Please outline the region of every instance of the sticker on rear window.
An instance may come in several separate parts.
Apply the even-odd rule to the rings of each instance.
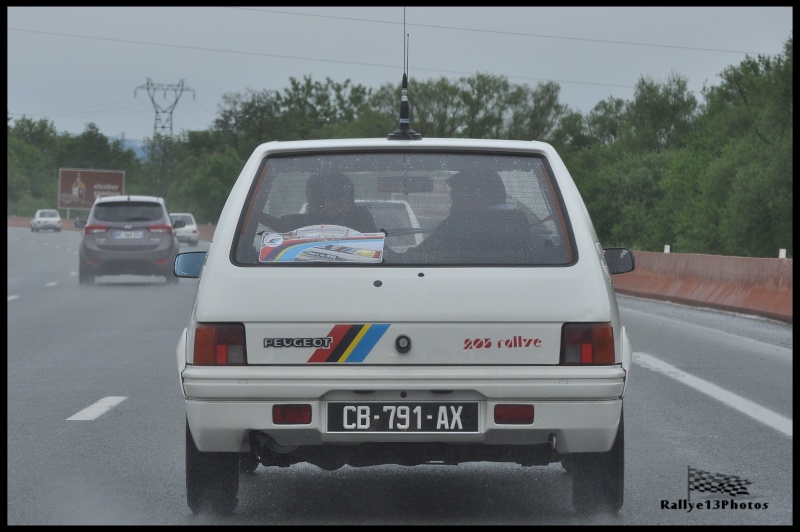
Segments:
[[[316,225],[303,227],[287,233],[264,233],[258,260],[263,263],[270,262],[344,262],[377,263],[382,261],[385,238],[385,233],[362,233],[346,227],[331,225]]]

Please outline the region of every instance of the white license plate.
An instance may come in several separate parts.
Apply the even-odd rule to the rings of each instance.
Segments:
[[[379,432],[452,433],[478,433],[478,402],[410,402],[394,403],[372,402],[329,402],[327,410],[328,433]]]
[[[143,236],[143,231],[115,231],[113,237],[116,239],[141,239]]]

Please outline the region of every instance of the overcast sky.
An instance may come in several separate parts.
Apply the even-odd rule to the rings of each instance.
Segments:
[[[153,136],[158,108],[164,121],[171,106],[173,132],[209,129],[225,93],[244,93],[249,89],[282,91],[290,85],[290,78],[349,82],[376,89],[386,83],[399,84],[403,76],[404,35],[409,34],[408,59],[410,77],[418,81],[473,76],[478,72],[505,77],[513,84],[559,83],[561,103],[585,113],[610,96],[631,100],[636,82],[643,76],[664,83],[672,73],[685,77],[700,102],[703,85],[718,85],[720,72],[750,56],[780,54],[792,33],[792,7],[202,7],[13,7],[8,7],[8,114],[13,118],[50,119],[58,132],[80,134],[91,121],[103,135],[139,139]],[[148,81],[158,89],[152,99],[147,89]]]

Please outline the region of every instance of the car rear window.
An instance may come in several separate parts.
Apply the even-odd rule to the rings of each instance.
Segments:
[[[195,222],[192,216],[186,215],[171,215],[171,220],[172,218],[173,223],[177,221],[182,221],[187,225],[195,225]]]
[[[248,202],[242,212],[233,255],[235,264],[264,267],[316,264],[504,265],[569,265],[576,255],[570,234],[570,224],[546,158],[538,155],[491,153],[393,151],[386,152],[283,155],[266,158],[254,179]],[[374,226],[364,223],[361,215],[350,226],[338,218],[310,217],[306,212],[313,190],[306,188],[309,182],[317,186],[334,174],[344,174],[352,185],[354,204],[370,212]]]
[[[162,220],[164,216],[164,209],[160,204],[149,202],[125,201],[127,202],[112,202],[99,204],[95,205],[92,214],[93,218],[98,221],[111,222],[127,222],[150,221]]]
[[[56,211],[40,211],[39,217],[50,218],[55,218],[59,217],[59,213]]]

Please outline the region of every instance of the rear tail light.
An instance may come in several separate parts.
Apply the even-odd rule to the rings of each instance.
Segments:
[[[106,232],[109,228],[109,227],[96,224],[93,224],[84,226],[83,235],[99,233]]]
[[[195,330],[193,364],[210,366],[233,365],[241,365],[246,364],[247,358],[246,353],[245,330],[244,325],[240,323],[198,323]]]
[[[494,420],[496,424],[532,424],[534,417],[534,409],[533,405],[527,404],[499,404],[494,406]]]
[[[564,365],[613,365],[615,361],[615,353],[613,327],[609,321],[604,323],[565,323],[562,328],[560,363]]]
[[[311,424],[311,405],[307,404],[279,404],[273,406],[272,414],[274,424],[286,425],[293,424]]]
[[[157,225],[148,226],[147,229],[152,233],[161,233],[172,234],[173,230],[172,226],[165,224],[155,224]]]

